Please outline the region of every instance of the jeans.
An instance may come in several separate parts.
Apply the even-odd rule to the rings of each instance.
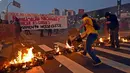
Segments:
[[[92,45],[97,38],[98,35],[96,34],[92,34],[92,33],[88,35],[86,42],[86,48],[84,52],[87,53],[88,51],[88,53],[94,62],[97,63],[101,62],[101,61],[96,55],[94,51],[93,49],[92,51]]]
[[[119,34],[118,35],[119,30],[119,27],[115,28],[114,30],[110,30],[110,40],[111,46],[115,47],[116,44],[116,47],[120,47],[119,42],[119,38],[118,40]]]

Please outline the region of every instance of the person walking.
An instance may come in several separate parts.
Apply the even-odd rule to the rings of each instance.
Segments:
[[[83,38],[86,38],[86,50],[85,48],[83,53],[82,51],[83,56],[84,54],[85,56],[87,52],[88,53],[92,59],[93,61],[93,65],[96,66],[102,64],[101,60],[97,57],[95,52],[93,51],[96,51],[92,49],[92,45],[96,39],[97,39],[98,35],[97,31],[95,30],[93,26],[93,22],[91,18],[90,19],[86,13],[85,14],[84,13],[82,17],[83,25],[81,25],[81,28],[80,26],[79,31],[84,27],[85,27],[85,31],[83,33],[85,32],[87,36],[87,38],[86,36]]]

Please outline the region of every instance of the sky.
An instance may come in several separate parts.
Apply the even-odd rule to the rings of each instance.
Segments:
[[[23,11],[29,13],[45,13],[45,14],[49,13],[55,8],[57,8],[61,10],[66,9],[68,9],[75,10],[77,13],[78,9],[85,9],[85,11],[90,11],[104,8],[113,6],[117,5],[117,0],[15,0],[18,1],[20,4],[21,2],[22,10]],[[122,0],[122,4],[126,3],[130,3],[130,0]],[[14,0],[9,0],[12,1]]]

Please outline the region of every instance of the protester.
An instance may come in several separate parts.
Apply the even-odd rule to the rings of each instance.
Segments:
[[[43,37],[44,36],[43,31],[45,30],[41,29],[40,32],[40,37]]]
[[[31,35],[31,34],[30,30],[25,30],[25,34],[27,35]]]
[[[14,21],[10,20],[10,24],[13,24],[13,22]]]
[[[51,36],[52,34],[52,29],[48,29],[48,36]]]
[[[2,19],[0,17],[0,24],[2,24]]]
[[[87,51],[88,53],[94,62],[93,63],[94,66],[100,65],[102,63],[100,59],[97,57],[95,52],[94,51],[93,49],[92,51],[92,45],[96,39],[97,39],[98,35],[97,31],[94,29],[92,19],[87,16],[89,15],[85,14],[82,16],[83,24],[79,29],[80,31],[84,26],[86,28],[84,32],[86,32],[87,36],[87,39],[85,36],[86,40],[86,49],[83,50],[85,51],[81,54],[86,55]]]
[[[57,35],[59,31],[59,29],[54,29],[54,31]]]
[[[106,24],[108,25],[108,29],[110,32],[110,40],[111,46],[109,47],[114,48],[120,48],[119,41],[119,37],[118,39],[119,35],[118,33],[119,31],[119,23],[117,19],[116,15],[112,14],[108,12],[105,13],[105,18],[107,19]]]
[[[20,34],[22,30],[21,29],[20,22],[18,18],[16,16],[15,18],[15,22],[14,20],[15,28],[15,32],[16,40],[20,41]]]

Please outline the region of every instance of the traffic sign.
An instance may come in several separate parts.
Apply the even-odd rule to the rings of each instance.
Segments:
[[[20,3],[19,3],[14,0],[13,1],[13,5],[19,8],[21,7]]]

